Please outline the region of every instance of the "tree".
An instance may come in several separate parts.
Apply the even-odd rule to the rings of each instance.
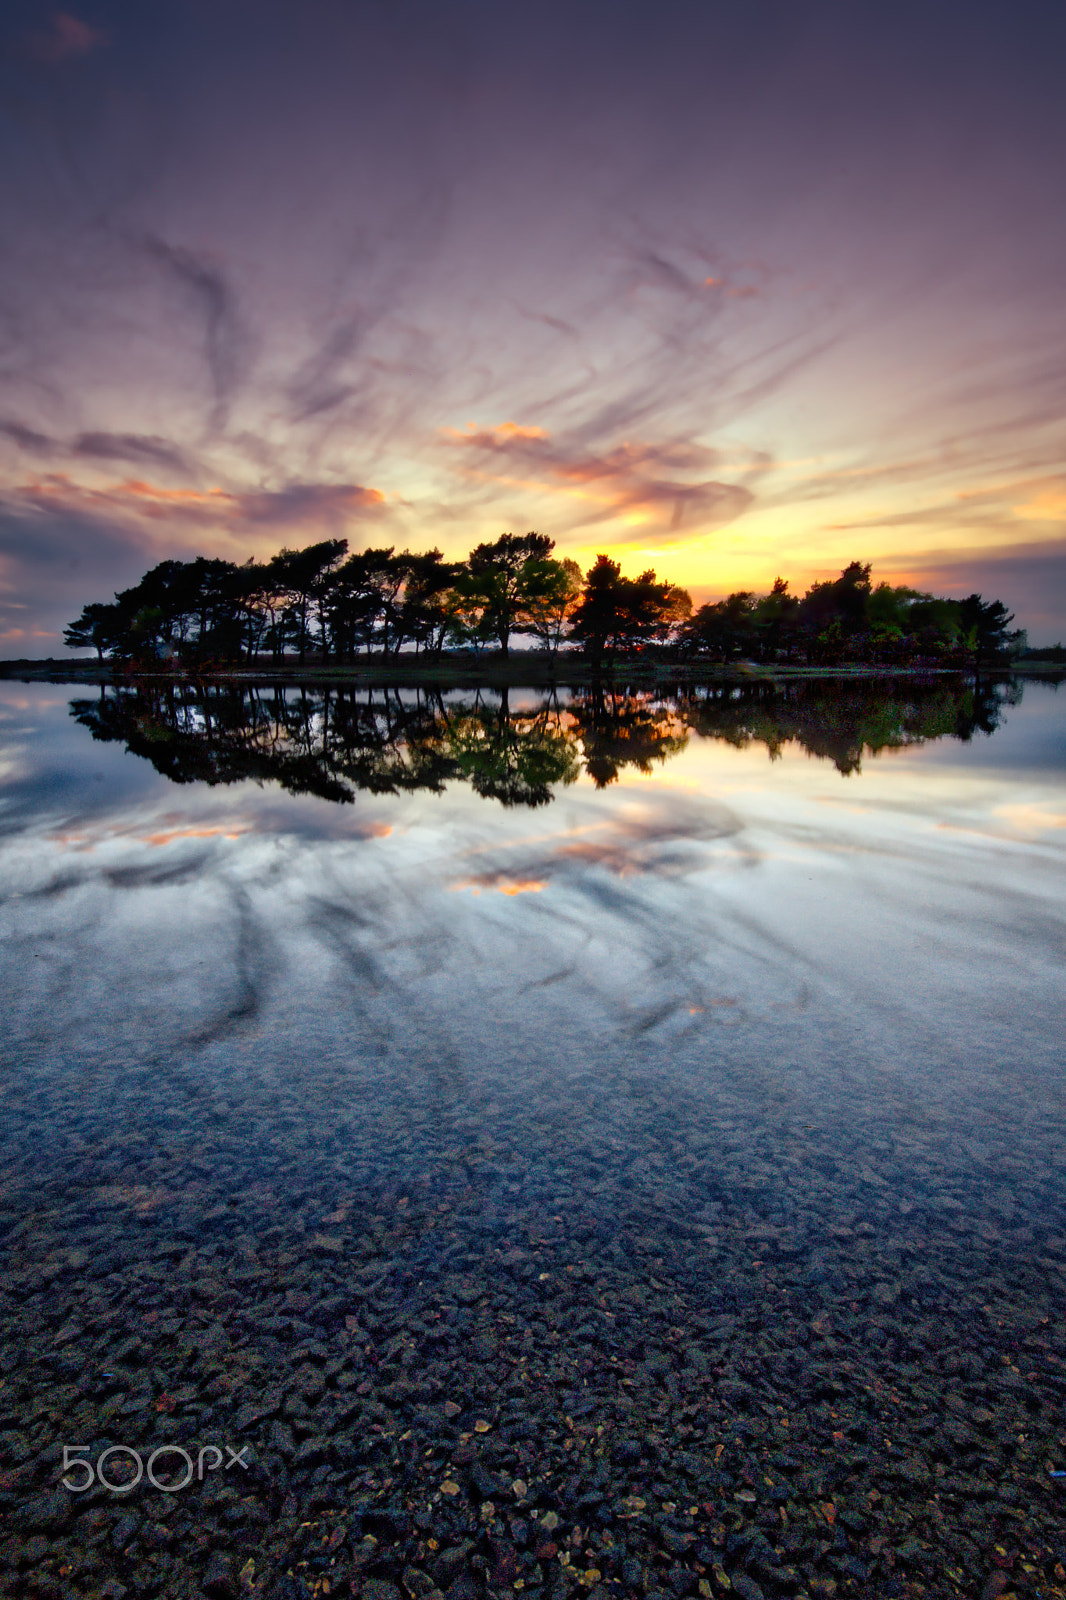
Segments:
[[[762,659],[775,659],[782,648],[789,648],[795,632],[800,603],[797,597],[790,594],[788,579],[778,576],[774,581],[771,591],[756,602],[753,619],[755,630],[760,642]]]
[[[245,636],[245,653],[249,661],[255,660],[274,620],[272,604],[273,595],[270,582],[268,565],[251,557],[236,572],[233,584],[233,599],[236,612],[243,625]]]
[[[494,541],[477,545],[468,559],[467,571],[456,585],[457,592],[466,603],[479,611],[482,631],[498,640],[502,657],[508,658],[510,633],[521,630],[529,621],[530,607],[544,596],[553,579],[546,567],[555,541],[532,531],[524,535],[504,534]]]
[[[441,550],[434,548],[427,553],[406,555],[406,577],[404,587],[404,619],[406,636],[414,641],[416,650],[423,648],[437,654],[442,651],[452,617],[450,593],[461,570],[461,564],[445,561]]]
[[[276,593],[285,599],[295,624],[294,631],[300,662],[304,659],[309,638],[308,617],[312,599],[318,600],[324,592],[324,581],[328,573],[340,563],[348,548],[347,539],[337,538],[326,540],[300,550],[282,549],[269,563],[269,581]]]
[[[686,591],[656,578],[655,572],[650,569],[634,579],[623,577],[618,563],[601,553],[589,572],[583,594],[571,617],[570,635],[585,644],[597,665],[605,652],[635,648],[667,639],[674,628],[691,614],[692,602]]]
[[[322,579],[320,608],[333,650],[341,660],[351,660],[361,645],[370,653],[378,637],[383,637],[387,654],[388,628],[404,578],[391,546],[352,553],[340,567],[331,568]]]
[[[756,640],[756,597],[751,592],[741,591],[730,594],[726,600],[702,606],[691,619],[686,630],[686,637],[696,648],[720,659],[727,659],[742,654],[750,654]]]
[[[959,603],[960,619],[964,635],[974,652],[975,670],[980,673],[983,658],[994,655],[1012,643],[1014,637],[1007,631],[1014,618],[1001,601],[984,602],[976,592]]]
[[[814,633],[821,632],[837,622],[840,632],[849,634],[863,630],[867,621],[867,611],[871,593],[870,564],[853,561],[842,572],[839,579],[814,583],[808,590],[801,604],[801,619]]]
[[[504,805],[538,806],[551,802],[553,785],[574,783],[580,773],[576,741],[568,728],[563,728],[544,706],[534,714],[510,713],[507,688],[502,689],[498,710],[482,704],[449,715],[447,727],[447,750],[455,764],[457,774],[467,779],[478,794],[499,800]]]
[[[121,637],[124,627],[124,620],[120,607],[115,603],[89,603],[83,609],[81,615],[64,630],[63,637],[68,647],[74,649],[95,648],[101,663],[105,652],[113,649]]]
[[[687,728],[674,707],[645,694],[605,692],[601,685],[595,685],[571,701],[569,708],[583,752],[585,768],[596,788],[603,788],[617,781],[620,768],[634,766],[643,773],[651,773],[653,761],[662,763],[685,748],[688,738]]]
[[[537,575],[533,586],[537,591],[529,601],[526,620],[526,629],[537,638],[553,658],[566,634],[568,622],[581,597],[583,578],[579,565],[569,557],[560,561],[544,561],[544,573]]]

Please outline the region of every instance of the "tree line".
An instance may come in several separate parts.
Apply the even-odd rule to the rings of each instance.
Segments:
[[[350,553],[346,539],[335,538],[240,565],[218,557],[162,561],[110,602],[88,604],[63,633],[66,645],[125,663],[194,666],[291,662],[345,665],[365,654],[388,659],[408,650],[439,658],[446,650],[496,651],[508,658],[513,638],[531,639],[554,657],[562,645],[579,646],[593,663],[652,649],[679,659],[794,661],[823,665],[853,662],[981,665],[1024,649],[1025,634],[1009,631],[1013,617],[999,600],[940,598],[906,587],[872,582],[870,565],[852,561],[835,580],[815,583],[800,597],[779,577],[768,594],[741,591],[695,610],[688,592],[647,570],[636,577],[623,576],[619,563],[601,554],[585,575],[572,559],[555,559],[552,539],[532,531],[479,544],[464,561],[447,561],[438,548],[422,553],[383,548]]]

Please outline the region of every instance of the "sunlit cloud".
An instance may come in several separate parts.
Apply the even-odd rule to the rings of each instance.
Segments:
[[[49,630],[37,628],[25,629],[17,627],[11,627],[0,630],[0,640],[7,642],[13,647],[17,647],[23,644],[53,638],[54,636]]]
[[[765,282],[732,281],[726,276],[709,276],[703,280],[703,289],[713,290],[726,299],[741,300],[753,299],[765,292]]]
[[[558,833],[517,841],[509,864],[458,877],[449,885],[453,891],[496,892],[511,896],[539,892],[550,885],[587,882],[589,874],[605,873],[622,880],[650,875],[680,877],[707,868],[713,851],[723,850],[734,860],[742,849],[737,838],[741,827],[726,806],[707,803],[704,793],[673,791],[665,801],[636,799],[595,822],[578,824]]]
[[[1064,102],[1031,30],[974,19],[960,57],[950,17],[839,14],[828,68],[820,8],[655,11],[614,18],[609,52],[595,26],[548,8],[531,49],[521,8],[441,16],[414,30],[397,7],[259,8],[251,56],[245,28],[215,29],[210,8],[78,12],[37,2],[0,26],[0,66],[11,114],[2,122],[4,399],[0,452],[0,630],[44,631],[166,556],[246,556],[335,534],[442,549],[452,559],[507,529],[536,527],[584,565],[600,550],[663,571],[699,600],[789,577],[795,590],[856,558],[913,562],[924,547],[960,559],[1059,534],[1064,524],[1062,214],[1053,204]],[[833,73],[832,92],[810,92],[812,62]],[[551,60],[551,116],[544,117],[544,63]],[[908,93],[901,96],[897,49],[906,50]],[[706,61],[719,62],[714,94],[707,94]],[[991,83],[1004,115],[987,116]]]
[[[506,422],[492,428],[469,424],[466,430],[443,429],[444,443],[465,455],[464,470],[472,476],[534,492],[579,499],[584,522],[623,517],[643,531],[630,535],[638,539],[649,524],[675,533],[683,527],[690,537],[735,520],[750,506],[755,496],[745,485],[694,477],[717,463],[717,453],[705,445],[684,441],[655,444],[625,441],[602,453],[573,447],[539,427]]]
[[[1045,833],[1066,829],[1066,810],[1055,811],[1045,806],[1023,801],[1001,805],[993,812],[993,816],[1007,824],[1011,831],[1024,837],[1038,836]]]
[[[217,487],[208,489],[172,488],[142,479],[130,479],[100,487],[86,486],[58,472],[21,484],[6,497],[9,502],[48,511],[64,509],[101,516],[110,515],[124,522],[163,522],[168,528],[186,525],[235,533],[267,527],[317,530],[378,513],[386,504],[382,491],[353,484],[292,483],[275,490],[232,491]]]
[[[827,524],[833,530],[853,530],[924,525],[945,530],[953,525],[960,525],[968,531],[983,529],[1013,538],[1017,536],[1013,525],[1018,521],[1044,521],[1060,527],[1066,518],[1066,485],[1061,478],[1046,479],[1042,478],[969,485],[950,496],[912,505],[900,510],[883,509],[855,518]]]
[[[1034,490],[1031,498],[1014,506],[1014,514],[1022,520],[1043,521],[1062,525],[1066,522],[1066,480],[1060,479]]]

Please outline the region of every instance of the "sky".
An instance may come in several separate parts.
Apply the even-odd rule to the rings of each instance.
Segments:
[[[191,0],[159,7],[108,0],[71,9],[7,0],[0,33],[0,656],[62,655],[61,630],[89,600],[106,600],[160,560],[208,553],[240,561],[342,535],[352,547],[440,548],[454,558],[505,531],[539,530],[586,568],[599,552],[687,587],[697,602],[789,578],[796,593],[858,558],[888,582],[1003,599],[1036,644],[1066,636],[1066,11],[1042,0],[880,1],[543,0],[535,7],[495,0]]]

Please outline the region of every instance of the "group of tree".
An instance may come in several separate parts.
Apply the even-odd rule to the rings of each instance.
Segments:
[[[680,647],[684,652],[722,660],[742,658],[763,662],[793,659],[816,665],[867,663],[892,665],[910,662],[981,667],[1022,653],[1027,642],[1023,630],[1010,631],[1013,616],[1000,600],[985,601],[976,592],[962,599],[941,598],[909,587],[872,582],[870,563],[851,562],[836,579],[814,583],[802,597],[791,594],[788,581],[779,577],[766,595],[740,590],[719,602],[702,606],[681,630]]]
[[[347,540],[333,537],[301,550],[283,549],[268,560],[238,564],[222,559],[166,560],[150,570],[134,587],[116,594],[112,602],[89,604],[64,632],[65,642],[74,649],[94,648],[101,659],[233,662],[285,659],[349,662],[362,652],[391,656],[408,649],[440,655],[447,647],[496,648],[506,657],[514,633],[529,634],[554,653],[566,635],[568,620],[581,595],[581,573],[575,562],[552,560],[553,540],[535,533],[509,534],[476,547],[464,562],[449,562],[437,548],[424,553],[382,548],[349,553]]]
[[[126,662],[189,665],[273,662],[352,663],[361,652],[390,658],[405,650],[439,656],[447,649],[496,650],[506,658],[514,638],[531,639],[554,657],[564,643],[580,646],[593,664],[645,650],[713,660],[802,661],[811,664],[927,660],[980,666],[1024,645],[1024,634],[1008,632],[1012,617],[1000,601],[939,599],[910,588],[871,583],[870,566],[853,561],[836,580],[815,583],[802,597],[792,595],[787,580],[779,577],[765,596],[742,590],[694,612],[688,592],[648,572],[626,577],[617,562],[601,554],[585,576],[573,560],[554,558],[552,539],[531,531],[479,544],[464,561],[448,561],[437,548],[423,553],[382,548],[349,553],[347,541],[338,537],[241,565],[221,559],[165,560],[109,603],[89,603],[63,634],[67,646]]]

